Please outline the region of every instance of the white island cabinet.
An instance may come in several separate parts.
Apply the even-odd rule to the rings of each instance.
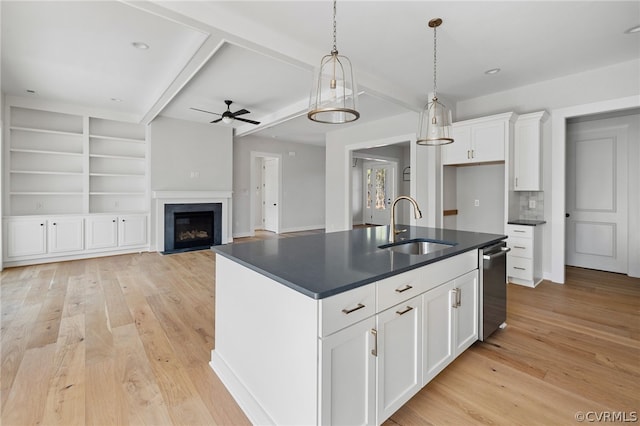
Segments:
[[[381,424],[414,395],[434,376],[477,339],[478,251],[473,250],[322,299],[315,299],[219,254],[216,258],[216,340],[210,364],[249,418],[255,424],[301,425],[322,424]],[[428,371],[433,355],[437,356],[437,364]]]

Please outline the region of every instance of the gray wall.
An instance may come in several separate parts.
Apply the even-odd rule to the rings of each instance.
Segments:
[[[235,139],[233,147],[233,205],[234,215],[233,230],[234,236],[243,236],[250,235],[252,231],[250,213],[250,169],[256,166],[251,164],[251,152],[281,155],[282,179],[280,221],[280,232],[287,232],[323,228],[325,221],[325,147],[280,141],[256,136],[248,136]]]
[[[504,206],[504,163],[495,165],[480,165],[455,168],[456,176],[456,206],[458,213],[456,220],[456,229],[468,231],[503,234],[505,229]],[[479,206],[475,206],[475,200],[479,200]]]
[[[157,190],[210,190],[228,191],[232,189],[232,166],[233,162],[232,141],[232,129],[228,127],[197,123],[163,117],[158,117],[150,125],[150,187],[152,191]],[[196,174],[192,178],[192,171]]]

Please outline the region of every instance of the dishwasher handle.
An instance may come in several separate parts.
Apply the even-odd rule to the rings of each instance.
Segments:
[[[492,254],[483,255],[483,259],[486,260],[491,260],[498,257],[506,255],[511,249],[507,247],[502,247],[499,252],[491,253]]]

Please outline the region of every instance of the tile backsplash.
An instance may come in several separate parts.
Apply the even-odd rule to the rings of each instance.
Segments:
[[[540,191],[524,191],[514,193],[519,195],[519,218],[529,220],[544,220],[544,192]]]

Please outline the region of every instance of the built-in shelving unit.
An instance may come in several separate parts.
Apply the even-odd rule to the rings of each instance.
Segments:
[[[89,212],[112,212],[143,211],[147,210],[146,171],[146,139],[144,126],[97,118],[89,118]]]
[[[8,109],[9,141],[6,152],[6,201],[8,216],[61,214],[112,213],[134,213],[149,212],[148,196],[146,127],[140,124],[116,121],[107,119],[27,107],[10,105]]]

